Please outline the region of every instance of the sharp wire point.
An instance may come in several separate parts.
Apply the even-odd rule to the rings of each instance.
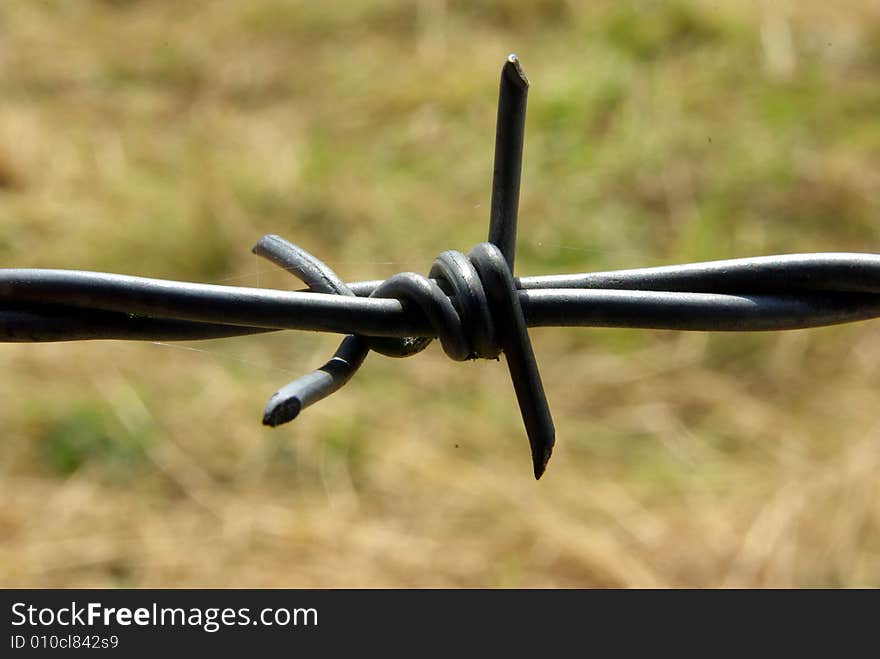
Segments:
[[[435,337],[451,360],[495,359],[504,354],[529,442],[535,479],[543,476],[555,443],[555,430],[527,328],[573,326],[712,331],[769,331],[808,328],[880,318],[880,254],[823,253],[783,255],[595,273],[513,277],[528,82],[516,54],[509,54],[501,66],[488,240],[475,246],[467,255],[450,249],[437,256],[427,276],[402,272],[383,281],[344,282],[326,263],[276,235],[263,236],[252,251],[304,281],[306,290],[288,291],[171,281],[96,272],[32,269],[0,269],[0,343],[118,339],[160,342],[211,339],[291,329],[333,332],[345,335],[334,355],[319,368],[283,386],[270,398],[263,412],[263,424],[274,427],[291,421],[309,406],[337,391],[355,375],[370,351],[402,358],[421,352]]]
[[[530,83],[522,68],[520,61],[515,53],[510,53],[507,58],[507,63],[505,66],[505,71],[511,71],[515,76],[513,81],[527,88]]]
[[[496,127],[496,133],[488,241],[500,249],[513,273],[514,265],[523,150],[528,83],[516,55],[510,54],[502,68],[500,79]]]

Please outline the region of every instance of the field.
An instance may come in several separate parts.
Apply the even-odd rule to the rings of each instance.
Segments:
[[[577,2],[573,0],[366,2],[8,0],[0,5],[0,267],[70,268],[239,285],[299,288],[299,283],[249,252],[263,233],[278,233],[321,257],[348,280],[378,279],[406,269],[424,273],[440,250],[469,248],[487,234],[498,74],[507,52],[517,52],[530,81],[516,274],[578,272],[803,251],[880,252],[880,5],[867,2]],[[0,345],[0,586],[240,586],[305,587],[880,586],[880,321],[815,330],[742,335],[605,329],[539,329],[531,333],[558,431],[556,452],[542,481],[534,481],[515,399],[503,362],[452,363],[437,345],[407,361],[372,355],[349,386],[281,429],[260,426],[262,407],[277,387],[325,362],[339,337],[296,332],[183,344],[104,342]]]

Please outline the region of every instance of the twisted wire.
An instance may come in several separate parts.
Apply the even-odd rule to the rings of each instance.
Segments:
[[[530,345],[522,344],[527,326],[584,326],[719,331],[789,330],[843,323],[880,317],[880,255],[836,253],[784,255],[595,273],[513,278],[499,250],[485,242],[466,255],[445,251],[433,263],[428,277],[404,272],[383,281],[345,283],[322,261],[273,235],[262,239],[255,250],[300,277],[310,287],[304,291],[284,291],[177,282],[92,272],[25,269],[0,270],[0,342],[118,339],[160,341],[210,339],[289,329],[327,331],[348,334],[332,358],[318,369],[280,389],[269,401],[262,420],[273,426],[292,420],[306,407],[338,390],[354,375],[370,350],[397,357],[417,354],[435,337],[452,359],[494,358],[505,353],[529,438],[536,476],[543,472],[554,443],[552,425]]]
[[[771,256],[605,272],[516,278],[517,293],[528,327],[601,327],[702,331],[776,331],[826,326],[880,317],[880,253],[816,253]],[[382,283],[376,280],[345,283],[357,297],[346,297],[310,289],[295,291],[191,283],[97,272],[35,269],[0,269],[0,339],[4,342],[72,341],[93,339],[158,340],[192,340],[230,337],[279,330],[300,330],[387,337],[436,336],[428,319],[415,307],[390,298],[369,297]]]
[[[383,281],[344,282],[325,262],[274,234],[262,238],[252,250],[302,280],[308,289],[288,291],[181,282],[94,272],[34,269],[0,269],[0,342],[28,342],[115,339],[158,341],[211,339],[293,329],[347,334],[326,364],[282,387],[271,397],[263,413],[263,424],[276,426],[296,418],[302,410],[338,390],[358,371],[370,351],[393,357],[415,356],[436,337],[451,360],[496,359],[504,353],[530,444],[535,478],[543,473],[555,442],[555,431],[527,329],[531,327],[570,326],[712,331],[756,331],[802,329],[880,317],[880,255],[845,253],[792,254],[605,272],[515,278],[513,272],[528,82],[515,55],[509,55],[501,71],[488,243],[480,243],[466,255],[452,250],[440,253],[426,276],[402,272]]]
[[[504,254],[492,243],[480,243],[466,256],[457,251],[447,250],[436,258],[429,273],[433,279],[410,272],[396,274],[380,284],[371,292],[370,297],[395,299],[418,308],[428,321],[447,355],[457,361],[480,358],[495,359],[504,350],[530,443],[535,474],[538,479],[545,469],[555,441],[555,432],[517,293],[516,284]],[[307,406],[324,398],[343,386],[359,368],[370,350],[392,357],[408,357],[423,351],[434,338],[414,336],[391,338],[348,335],[330,360],[317,370],[295,380],[279,390],[271,397],[264,411],[263,423],[273,427],[292,420]],[[273,234],[259,240],[253,251],[294,274],[316,291],[350,297],[355,295],[330,267],[303,249]]]

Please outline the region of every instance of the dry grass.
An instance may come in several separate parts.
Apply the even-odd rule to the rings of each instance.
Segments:
[[[437,252],[482,240],[486,224],[498,67],[508,51],[518,51],[532,80],[518,262],[520,274],[613,268],[791,251],[878,251],[880,15],[871,3],[761,3],[389,2],[11,2],[0,9],[0,262],[5,267],[62,267],[283,287],[296,283],[255,260],[248,248],[264,232],[280,233],[323,257],[348,279],[379,278],[401,270],[424,271]],[[0,346],[0,499],[0,584],[15,586],[880,586],[880,375],[880,325],[867,324],[810,331],[746,336],[604,330],[537,330],[532,333],[560,436],[547,476],[536,484],[503,363],[451,364],[435,346],[411,361],[372,356],[352,386],[282,430],[264,430],[258,423],[264,399],[288,379],[322,362],[336,338],[293,333],[174,346],[115,342]]]

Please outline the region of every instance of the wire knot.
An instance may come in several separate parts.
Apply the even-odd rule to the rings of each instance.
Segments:
[[[370,296],[396,299],[405,305],[412,304],[421,310],[434,330],[446,355],[456,361],[479,359],[497,359],[502,349],[496,336],[493,315],[481,277],[471,258],[457,251],[449,250],[440,254],[434,261],[427,277],[411,272],[397,274],[384,281]],[[369,340],[370,348],[384,355],[394,357],[408,357],[424,350],[434,337],[413,337],[397,338],[375,337]],[[502,267],[507,267],[502,258]]]
[[[404,306],[417,307],[452,360],[493,359],[504,353],[530,444],[535,478],[542,476],[555,442],[555,431],[529,337],[513,271],[524,127],[528,82],[515,55],[510,54],[501,70],[495,156],[488,242],[476,245],[466,256],[458,251],[444,251],[436,258],[427,277],[410,272],[393,275],[371,292],[370,297],[396,299]],[[353,376],[371,350],[393,357],[409,357],[425,349],[434,336],[414,336],[394,338],[347,335],[332,358],[323,367],[281,388],[270,400],[264,411],[263,424],[274,426],[294,419],[303,408],[335,392]],[[301,278],[315,292],[354,297],[355,292],[319,259],[276,236],[264,236],[253,250]]]
[[[400,273],[384,280],[369,297],[393,299],[418,308],[428,321],[446,354],[453,360],[496,359],[504,351],[531,446],[536,478],[544,472],[555,440],[555,432],[532,349],[514,278],[503,252],[492,243],[479,243],[466,255],[454,250],[443,251],[434,261],[427,277],[411,272]],[[302,409],[341,388],[359,368],[370,349],[390,357],[408,357],[423,351],[435,337],[427,336],[395,338],[351,335],[346,337],[333,357],[321,368],[288,384],[273,395],[264,411],[263,424],[274,426],[293,420]],[[262,237],[253,250],[302,279],[314,292],[350,296],[355,294],[330,267],[304,250],[274,235]]]

